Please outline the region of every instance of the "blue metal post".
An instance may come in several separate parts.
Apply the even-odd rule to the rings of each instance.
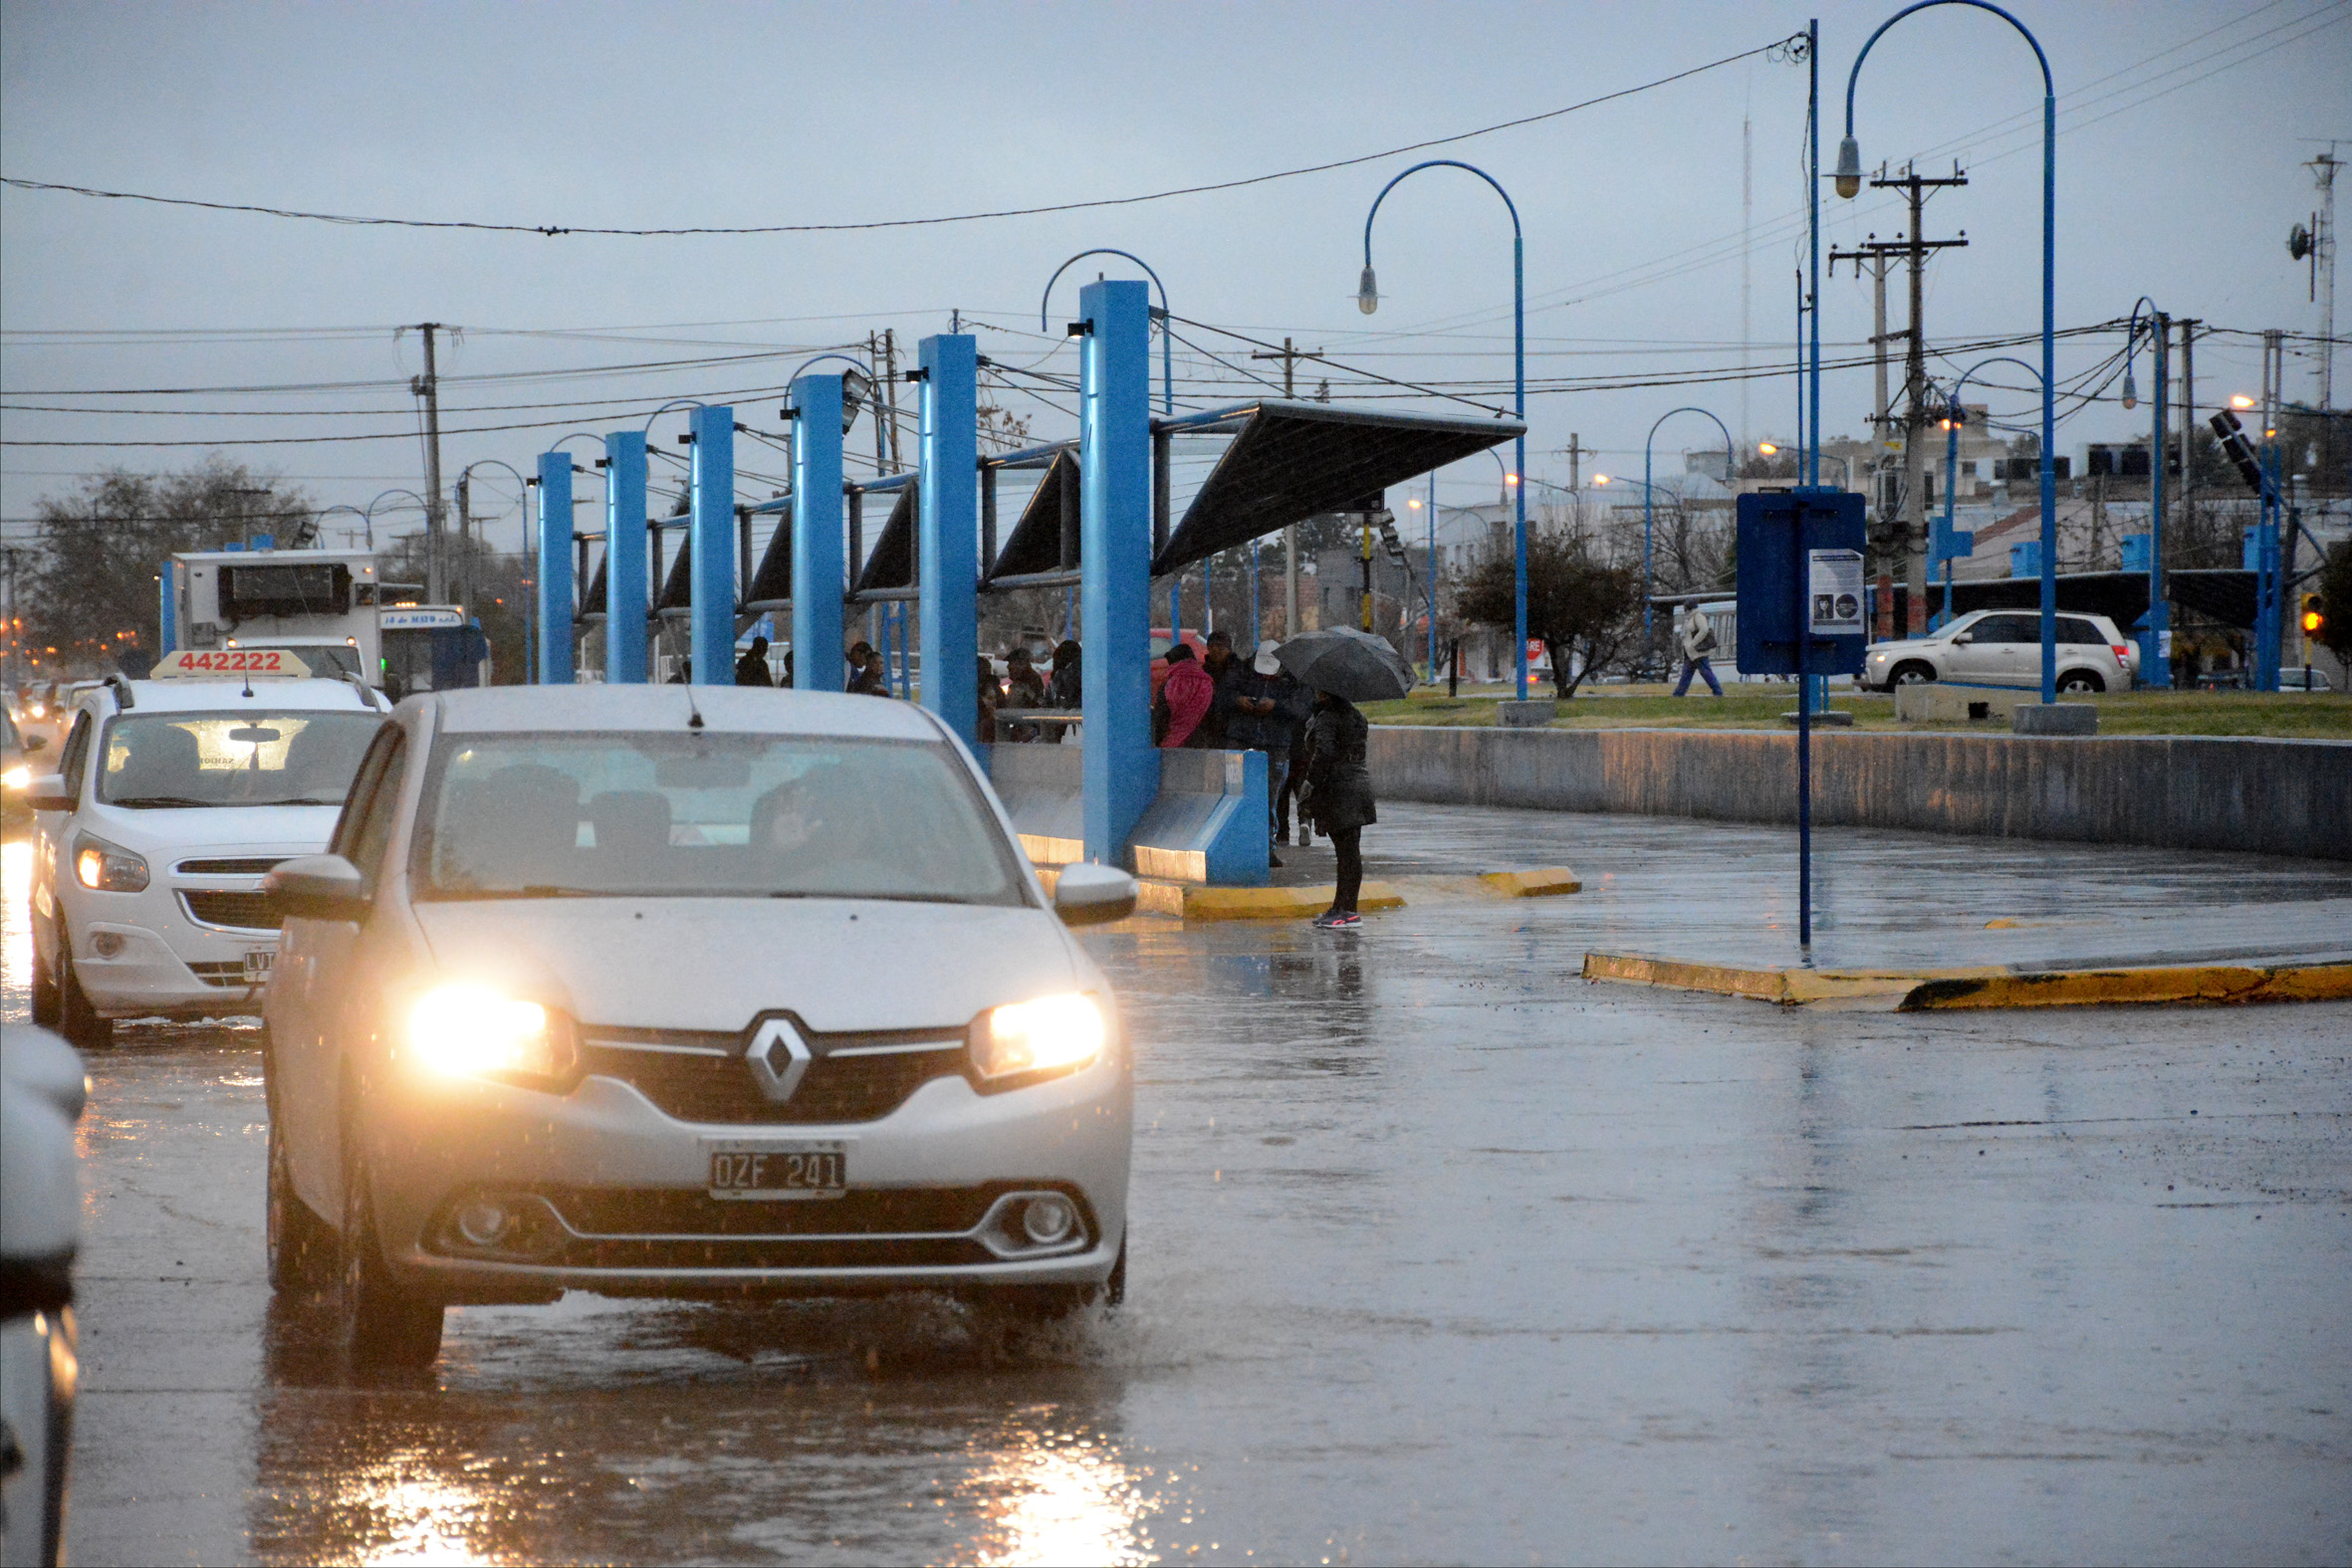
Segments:
[[[2156,317],[2155,389],[2151,451],[2152,506],[2149,533],[2149,608],[2147,614],[2147,637],[2141,661],[2140,683],[2155,689],[2170,689],[2172,682],[2166,647],[2169,634],[2169,607],[2163,566],[2170,322],[2161,312]]]
[[[975,672],[978,652],[977,600],[979,516],[976,337],[970,335],[939,335],[921,339],[919,526],[918,561],[922,703],[969,745],[994,739],[979,735]]]
[[[793,560],[792,631],[796,688],[838,693],[844,689],[843,592],[846,578],[842,479],[841,374],[817,373],[797,377],[790,388],[794,413],[792,546]]]
[[[1809,487],[1819,487],[1820,440],[1819,162],[1818,67],[1819,50],[1817,18],[1807,26],[1808,104],[1808,226],[1810,313],[1806,378],[1810,405],[1806,441],[1802,444],[1806,457],[1804,483]],[[1733,471],[1727,462],[1727,481]]]
[[[1082,695],[1084,852],[1091,861],[1124,865],[1133,827],[1158,790],[1158,766],[1150,741],[1149,616],[1147,601],[1151,548],[1151,456],[1148,347],[1149,294],[1145,284],[1121,280],[1090,283],[1081,290],[1080,313],[1085,329],[1081,366],[1081,611],[1086,672]]]
[[[172,560],[166,556],[159,577],[159,619],[156,657],[160,659],[176,651],[175,594],[175,570]]]
[[[1807,545],[1808,508],[1800,502],[1789,511],[1795,538],[1791,559],[1795,619],[1790,623],[1797,671],[1798,701],[1796,734],[1799,846],[1799,887],[1800,951],[1806,962],[1810,961],[1810,789],[1809,739],[1814,677],[1809,671],[1812,645],[1809,597],[1809,556]]]
[[[575,620],[573,551],[574,532],[572,462],[566,451],[545,452],[539,457],[540,502],[537,600],[539,640],[539,681],[543,684],[572,684],[574,680],[573,636]]]
[[[605,681],[609,684],[641,684],[647,680],[647,624],[650,601],[647,578],[647,437],[643,430],[622,430],[607,436],[605,571]]]
[[[705,406],[692,410],[691,564],[690,649],[695,683],[719,686],[731,682],[734,658],[736,594],[733,411],[731,406]]]
[[[2276,692],[2283,639],[2283,595],[2281,577],[2280,515],[2282,510],[2283,468],[2279,445],[2275,439],[2266,439],[2258,455],[2263,483],[2256,540],[2256,578],[2257,596],[2254,650],[2257,662],[2253,689],[2264,692]]]
[[[1438,611],[1438,559],[1436,553],[1436,527],[1437,515],[1436,472],[1433,468],[1429,473],[1427,505],[1429,514],[1427,531],[1429,619],[1428,624],[1428,667],[1433,684],[1437,677],[1437,633],[1436,622]]]

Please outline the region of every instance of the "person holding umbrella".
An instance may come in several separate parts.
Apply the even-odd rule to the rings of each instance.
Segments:
[[[1322,929],[1348,929],[1361,925],[1357,906],[1362,878],[1360,831],[1378,820],[1367,764],[1368,724],[1354,702],[1399,698],[1409,692],[1413,679],[1394,649],[1381,639],[1347,627],[1333,627],[1294,638],[1274,651],[1277,663],[1316,694],[1305,737],[1305,786],[1299,802],[1300,812],[1331,840],[1337,859],[1337,880],[1332,907],[1314,922]]]

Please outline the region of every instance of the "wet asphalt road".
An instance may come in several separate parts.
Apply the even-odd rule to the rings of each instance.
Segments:
[[[354,1387],[336,1363],[319,1305],[273,1310],[262,1278],[263,1100],[252,1034],[236,1026],[126,1028],[92,1064],[82,1317],[85,1373],[71,1546],[81,1563],[272,1561],[2346,1561],[2352,1547],[2352,1005],[1934,1016],[1802,1011],[1575,981],[1583,948],[1767,942],[1787,835],[1640,819],[1383,807],[1392,850],[1579,868],[1588,892],[1548,902],[1426,901],[1339,935],[1294,926],[1131,927],[1091,938],[1119,985],[1141,1061],[1130,1304],[1115,1316],[994,1359],[944,1303],[747,1309],[571,1298],[557,1307],[458,1309],[431,1388]],[[2352,867],[1844,833],[1824,856],[1830,928],[1863,945],[1876,909],[1908,945],[1937,945],[1912,892],[1926,866],[1954,943],[1994,915],[2064,919],[2169,918],[2196,899],[2226,928],[2239,914],[2351,931]],[[10,853],[2,1020],[24,1018],[21,849]]]

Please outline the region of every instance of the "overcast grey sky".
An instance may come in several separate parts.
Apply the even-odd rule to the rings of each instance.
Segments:
[[[1742,363],[1742,117],[1753,123],[1752,360],[1787,361],[1801,233],[1804,68],[1761,56],[1575,113],[1414,154],[1222,192],[1025,218],[849,233],[678,238],[560,237],[345,226],[10,189],[0,192],[0,429],[9,441],[200,441],[302,480],[321,501],[359,504],[422,473],[416,438],[265,446],[239,439],[414,431],[415,340],[392,327],[430,319],[468,329],[443,365],[448,429],[561,419],[561,425],[449,435],[448,469],[493,456],[521,466],[565,429],[635,426],[662,398],[737,393],[748,425],[775,430],[777,388],[800,356],[582,376],[543,373],[827,346],[891,326],[908,341],[964,312],[994,359],[1070,372],[1068,282],[1038,338],[1038,293],[1062,259],[1091,245],[1132,250],[1159,271],[1176,315],[1415,381],[1478,382],[1470,396],[1509,396],[1509,221],[1492,192],[1459,171],[1425,171],[1390,196],[1373,239],[1384,305],[1368,320],[1353,305],[1365,211],[1383,182],[1419,155],[1475,161],[1511,190],[1526,226],[1530,381],[1701,372]],[[1814,8],[1741,4],[96,4],[0,3],[0,165],[12,177],[337,213],[610,227],[842,223],[1090,200],[1247,177],[1448,135],[1638,86],[1799,32]],[[2061,328],[2123,318],[2139,296],[2226,328],[2316,330],[2285,234],[2312,209],[2311,138],[2352,135],[2352,0],[2019,4],[2055,70],[2060,107],[2057,316]],[[1927,326],[1940,342],[2033,332],[2038,322],[2039,81],[2024,43],[1988,13],[1947,5],[1904,21],[1871,54],[1856,102],[1865,160],[1963,161],[1974,183],[1933,203],[1928,232],[1971,238],[1930,268]],[[1535,394],[1530,471],[1565,484],[1570,432],[1629,472],[1658,413],[1695,402],[1742,429],[1740,383]],[[93,467],[183,465],[207,448],[8,446],[0,455],[0,516],[13,521]],[[1820,6],[1826,169],[1853,56],[1892,4]],[[1180,348],[1179,393],[1197,403],[1245,395],[1248,342],[1182,327],[1241,370]],[[1869,332],[1869,289],[1844,269],[1823,287],[1825,359],[1849,357]],[[2200,394],[2251,388],[2259,358],[2251,338],[2200,341]],[[1748,383],[1746,434],[1790,434],[1795,390],[1788,376]],[[1826,431],[1860,434],[1871,391],[1867,368],[1825,377]],[[1902,228],[1896,209],[1824,198],[1826,245]],[[2062,448],[2144,425],[2107,402],[2068,423]],[[1447,500],[1493,496],[1497,465],[1481,458],[1444,475]],[[2119,335],[2060,344],[2061,378],[2115,352]],[[1686,416],[1659,433],[1661,454],[1709,444],[1713,427]],[[1042,437],[1071,428],[1054,402],[1012,395]],[[167,396],[154,388],[315,386],[313,390]],[[747,494],[781,465],[747,444]],[[2289,395],[2314,395],[2307,360],[2294,360]],[[2029,393],[1994,393],[1996,412],[2024,409]]]

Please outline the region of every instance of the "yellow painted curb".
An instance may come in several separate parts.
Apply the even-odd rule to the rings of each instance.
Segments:
[[[2033,973],[2005,973],[1981,978],[1929,975],[1902,1001],[1900,1010],[2042,1007],[2108,1004],[2232,1004],[2352,999],[2352,963],[2303,966],[2202,966]]]
[[[1653,985],[1761,1000],[1784,1006],[1841,1001],[1892,1000],[1897,1010],[1919,1010],[2130,1004],[2229,1004],[2352,999],[2352,964],[2265,967],[2218,966],[2090,970],[2034,973],[1994,966],[1914,971],[1753,969],[1626,955],[1586,953],[1581,973],[1585,980]]]
[[[1524,898],[1572,894],[1580,891],[1582,885],[1571,868],[1549,867],[1529,870],[1482,873],[1479,879],[1486,887],[1507,897]]]
[[[1248,888],[1146,883],[1144,909],[1177,914],[1188,920],[1296,919],[1317,916],[1329,908],[1336,889],[1334,885]],[[1367,881],[1361,886],[1357,908],[1366,913],[1403,908],[1406,901],[1394,883]],[[1163,911],[1160,902],[1173,905]]]

